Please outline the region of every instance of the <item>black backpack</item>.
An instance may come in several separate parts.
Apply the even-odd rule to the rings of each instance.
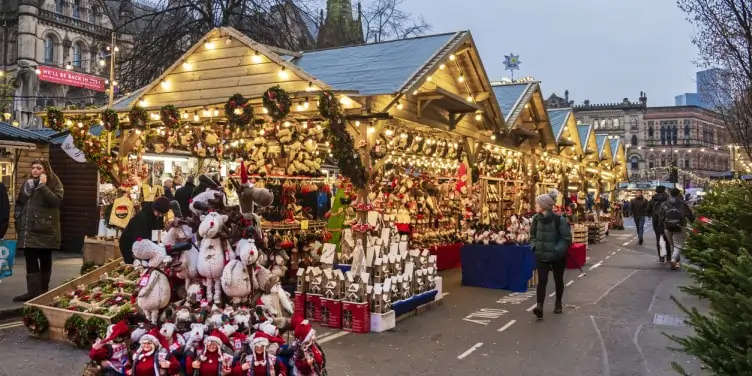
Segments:
[[[680,203],[678,202],[674,203],[666,202],[664,210],[664,221],[663,219],[664,228],[670,232],[681,232],[684,218],[684,214],[681,210]]]

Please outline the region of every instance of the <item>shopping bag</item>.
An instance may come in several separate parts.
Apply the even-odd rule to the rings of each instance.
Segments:
[[[659,252],[660,257],[665,257],[667,252],[666,247],[667,249],[668,245],[667,243],[665,246],[661,246],[659,243],[660,253]]]
[[[13,267],[16,253],[16,245],[17,245],[15,240],[0,240],[0,279],[12,276]]]

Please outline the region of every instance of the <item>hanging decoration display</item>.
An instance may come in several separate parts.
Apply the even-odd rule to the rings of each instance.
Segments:
[[[43,334],[47,332],[49,328],[49,322],[47,318],[41,309],[34,307],[29,306],[24,308],[23,313],[23,323],[31,333],[35,335],[39,335]]]
[[[50,107],[47,112],[47,126],[52,129],[59,132],[64,130],[65,124],[64,116],[63,112],[56,108]]]
[[[172,105],[164,105],[160,110],[160,119],[165,126],[170,129],[177,129],[180,125],[180,120],[179,122],[180,117],[179,113],[176,107]]]
[[[106,130],[111,132],[115,131],[119,129],[119,117],[116,111],[109,109],[105,109],[101,114],[103,125]]]
[[[292,102],[287,92],[278,85],[276,85],[268,89],[264,94],[262,98],[264,108],[268,111],[269,116],[275,121],[281,121],[289,114]]]
[[[245,98],[240,94],[235,94],[230,97],[228,101],[225,105],[225,114],[230,125],[241,128],[248,126],[252,120],[254,115],[253,108],[246,98]]]
[[[134,106],[129,112],[128,116],[130,124],[133,129],[144,129],[147,125],[147,112],[143,108],[139,106]]]
[[[66,320],[63,327],[66,338],[78,347],[84,349],[88,348],[90,345],[88,338],[88,329],[85,320],[81,316],[74,314],[69,317]]]
[[[350,179],[351,183],[358,188],[362,188],[366,186],[368,177],[360,155],[355,146],[353,138],[346,128],[346,120],[337,101],[331,101],[335,94],[330,91],[325,91],[319,95],[319,111],[321,115],[328,119],[330,131],[330,142],[332,146],[332,155],[337,160],[338,166],[342,175]]]

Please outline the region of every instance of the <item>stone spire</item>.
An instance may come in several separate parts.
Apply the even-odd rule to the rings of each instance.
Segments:
[[[357,5],[358,13],[358,17],[354,19],[351,0],[327,0],[326,15],[319,29],[319,34],[317,40],[317,48],[327,48],[358,44],[364,44],[361,17],[361,7],[359,2]]]

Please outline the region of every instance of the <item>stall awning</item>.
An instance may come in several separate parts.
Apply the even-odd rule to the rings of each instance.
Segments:
[[[0,140],[0,148],[13,149],[29,150],[33,150],[37,148],[37,144],[19,141]]]
[[[469,102],[459,96],[444,89],[436,87],[436,89],[422,92],[416,95],[419,105],[418,112],[419,116],[422,109],[429,104],[432,104],[450,113],[457,114],[462,114],[473,113],[478,111],[482,111],[483,107],[475,103]]]

